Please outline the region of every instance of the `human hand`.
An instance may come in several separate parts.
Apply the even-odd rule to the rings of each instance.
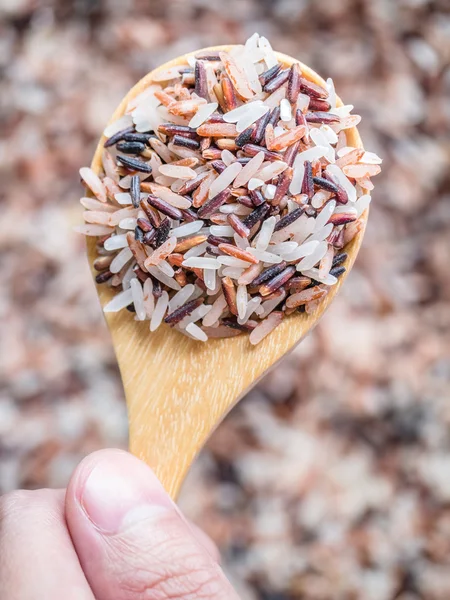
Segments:
[[[184,518],[149,468],[130,454],[117,450],[103,450],[89,456],[77,467],[66,490],[19,491],[0,497],[0,599],[5,600],[125,600],[205,599],[234,600],[238,598],[218,564],[217,550],[207,536]]]

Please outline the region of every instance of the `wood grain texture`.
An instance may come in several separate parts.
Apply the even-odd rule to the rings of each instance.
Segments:
[[[349,257],[346,263],[347,272],[331,290],[314,314],[296,313],[284,319],[280,326],[256,347],[251,346],[246,335],[220,340],[210,340],[206,343],[194,342],[164,324],[155,333],[150,333],[148,322],[136,322],[132,313],[125,311],[105,315],[111,334],[123,382],[128,409],[130,450],[152,467],[170,494],[176,496],[187,471],[209,436],[237,401],[273,366],[287,353],[291,351],[314,326],[335,297],[352,267],[362,241],[367,215],[367,210],[364,216],[364,228],[346,248]],[[118,107],[110,121],[114,121],[123,114],[129,101],[144,90],[152,81],[154,74],[169,67],[186,63],[187,55],[172,60],[150,73],[133,87]],[[105,138],[101,137],[91,165],[98,174],[101,170],[101,155]],[[111,299],[113,293],[107,286],[96,286],[102,307]],[[348,145],[363,147],[357,129],[347,131]],[[322,78],[305,65],[299,63],[304,74],[309,79],[324,86]],[[88,255],[93,275],[92,263],[95,257],[95,238],[88,238]],[[277,53],[279,60],[288,66],[297,61],[288,56]],[[227,50],[231,46],[221,46],[212,48]]]

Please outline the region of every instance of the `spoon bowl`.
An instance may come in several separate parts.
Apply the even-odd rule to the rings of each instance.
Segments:
[[[302,340],[315,325],[333,300],[351,269],[358,253],[363,237],[368,214],[368,210],[362,215],[363,227],[345,249],[349,256],[345,264],[347,271],[330,290],[313,314],[296,312],[284,319],[278,327],[256,346],[251,346],[246,334],[224,339],[210,339],[205,343],[192,340],[165,325],[150,334],[148,321],[135,321],[130,312],[106,313],[105,317],[110,331],[123,382],[128,410],[130,451],[151,466],[169,493],[175,497],[188,470],[208,438],[230,410],[262,377]],[[115,121],[124,114],[128,103],[147,88],[159,72],[168,68],[187,64],[187,58],[201,51],[197,51],[172,60],[149,73],[130,90],[118,107],[109,122]],[[320,85],[325,86],[323,79],[306,65],[284,54],[276,53],[279,60],[287,67],[297,62],[306,78]],[[102,136],[99,142],[91,166],[98,175],[102,170],[101,157],[106,137]],[[102,308],[110,301],[114,293],[109,287],[96,285]],[[363,147],[357,128],[346,130],[348,146]],[[88,238],[87,247],[89,262],[94,275],[93,263],[96,257],[95,238]],[[230,50],[231,46],[219,46],[201,50],[206,51]],[[343,104],[338,97],[338,106]]]

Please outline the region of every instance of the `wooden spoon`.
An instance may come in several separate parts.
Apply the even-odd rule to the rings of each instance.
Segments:
[[[345,264],[347,271],[332,288],[312,315],[297,312],[285,318],[279,326],[256,347],[250,345],[247,334],[225,339],[211,339],[204,343],[194,341],[163,324],[156,332],[150,334],[148,321],[138,323],[128,311],[105,314],[112,338],[123,382],[128,410],[130,451],[152,467],[170,494],[176,496],[187,471],[210,435],[234,405],[287,353],[292,350],[314,326],[331,303],[353,265],[361,244],[367,219],[366,210],[362,230],[346,248],[348,258]],[[113,115],[110,123],[123,115],[129,102],[149,86],[157,73],[170,67],[187,64],[187,57],[195,55],[198,51],[173,60],[152,71],[130,90]],[[102,172],[101,159],[105,138],[101,137],[92,162],[92,169],[97,173]],[[324,80],[306,65],[299,63],[304,77],[323,86]],[[354,128],[347,131],[348,146],[363,147],[358,131]],[[106,286],[96,286],[102,307],[112,298],[113,292]],[[96,257],[95,238],[88,238],[88,255],[91,266]],[[277,52],[278,59],[287,67],[299,61]],[[230,50],[232,46],[218,46],[203,50]]]

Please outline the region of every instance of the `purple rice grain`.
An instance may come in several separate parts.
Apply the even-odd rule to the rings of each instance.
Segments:
[[[109,269],[108,269],[96,275],[95,280],[97,284],[101,284],[104,283],[110,279],[113,275]]]
[[[305,169],[303,181],[302,186],[302,193],[307,195],[310,200],[314,196],[314,185],[312,171],[312,163],[309,161],[305,161],[304,164]]]
[[[234,162],[238,162],[243,165],[247,164],[251,159],[248,157],[240,157]]]
[[[337,191],[335,192],[336,194],[336,201],[341,204],[347,204],[348,202],[348,195],[344,188],[339,184],[337,180],[326,171],[324,173],[324,178],[326,179],[335,185]]]
[[[275,194],[272,203],[275,206],[279,205],[282,199],[288,192],[290,184],[292,180],[293,174],[293,168],[289,167],[283,171],[279,177]]]
[[[348,256],[348,254],[344,252],[335,255],[332,262],[332,268],[336,267],[340,265],[347,260]]]
[[[185,317],[193,312],[197,308],[204,303],[204,298],[200,297],[193,300],[187,302],[169,314],[164,318],[164,322],[172,326],[178,323]]]
[[[220,61],[220,58],[219,53],[215,52],[200,52],[195,55],[196,60],[216,61]]]
[[[138,207],[140,203],[140,179],[138,175],[134,175],[131,177],[130,184],[130,194],[132,202],[134,208],[138,208]]]
[[[141,200],[140,205],[141,209],[144,211],[153,227],[157,228],[160,226],[161,220],[160,216],[157,210],[150,206],[147,201]]]
[[[184,185],[178,190],[178,195],[184,195],[189,194],[199,187],[204,178],[209,174],[206,170],[198,175],[194,179],[186,181]]]
[[[197,213],[190,208],[186,209],[181,209],[183,220],[187,222],[192,222],[196,220],[197,220]]]
[[[149,163],[141,161],[142,160],[121,155],[117,155],[117,160],[124,166],[129,169],[139,171],[139,172],[150,173],[152,172],[152,168]]]
[[[261,84],[263,87],[278,74],[281,69],[281,64],[277,64],[265,71],[259,76],[259,80]]]
[[[119,141],[116,146],[117,150],[126,154],[137,155],[141,154],[146,148],[146,145],[140,142],[128,141]]]
[[[138,265],[134,265],[136,266],[133,269],[133,270],[136,274],[137,278],[143,283],[151,276],[149,274],[144,272]]]
[[[207,239],[206,241],[210,244],[214,246],[218,246],[220,244],[225,243],[229,243],[229,238],[227,238],[219,236],[215,236],[211,234],[210,234]]]
[[[286,96],[288,100],[291,104],[295,104],[299,94],[300,90],[300,82],[301,72],[300,67],[298,63],[294,63],[290,68],[288,84]]]
[[[198,150],[200,147],[200,142],[197,140],[182,136],[177,134],[178,135],[174,135],[173,140],[173,144],[177,146],[185,147],[192,150]]]
[[[164,200],[154,195],[150,194],[147,199],[148,203],[159,211],[168,216],[174,219],[181,220],[182,216],[181,210],[173,206]]]
[[[105,141],[104,147],[107,148],[114,145],[119,141],[123,139],[125,135],[130,133],[134,131],[134,126],[130,126],[130,127],[124,129],[116,133],[110,137]]]
[[[162,294],[162,287],[161,282],[157,279],[153,277],[151,277],[153,284],[153,288],[152,292],[155,299],[158,299]]]
[[[256,121],[254,130],[253,131],[252,138],[251,142],[255,144],[262,144],[264,136],[267,125],[271,117],[271,113],[274,111],[268,111]]]
[[[254,205],[252,201],[249,196],[245,195],[241,196],[236,197],[236,201],[240,204],[249,208],[254,208]]]
[[[317,98],[311,97],[310,100],[309,104],[309,108],[310,110],[321,111],[325,112],[329,111],[331,107],[330,103],[325,100]]]
[[[261,272],[249,285],[251,287],[257,287],[270,280],[286,269],[287,264],[284,260],[278,264],[269,267]]]
[[[301,91],[310,96],[323,99],[328,97],[328,92],[322,87],[302,77],[301,80]]]
[[[256,207],[260,206],[265,203],[265,199],[263,195],[259,189],[254,189],[256,190],[249,190],[249,197],[251,198],[253,206]]]
[[[154,134],[146,133],[139,133],[133,132],[124,135],[123,140],[131,142],[139,142],[147,145],[150,139],[155,137],[155,135]]]
[[[330,274],[335,277],[338,278],[344,273],[346,272],[346,268],[343,266],[336,266],[330,270]]]
[[[206,249],[206,253],[211,255],[213,256],[217,256],[221,255],[221,253],[219,249],[215,246],[207,246]]]
[[[244,226],[251,230],[258,222],[265,218],[271,207],[266,203],[265,203],[258,207],[243,220]]]
[[[338,187],[331,181],[325,178],[321,177],[313,177],[313,180],[314,184],[321,188],[333,193],[336,194],[338,193]]]
[[[245,332],[247,332],[253,328],[250,327],[246,324],[239,324],[236,317],[227,317],[223,319],[222,319],[221,323],[225,326],[234,329]]]
[[[266,296],[274,292],[288,282],[289,279],[295,275],[296,271],[296,266],[288,266],[274,277],[267,281],[259,288],[259,292],[262,296]]]
[[[166,123],[159,126],[158,131],[165,134],[169,136],[181,135],[181,136],[190,138],[195,139],[198,137],[195,129],[185,125],[181,125]]]
[[[284,160],[291,168],[299,151],[300,147],[301,140],[299,140],[291,146],[290,145],[286,151],[285,152],[283,161]]]
[[[304,212],[304,208],[297,208],[280,219],[275,225],[274,232],[278,231],[286,227],[291,224],[299,218]]]
[[[267,124],[269,124],[275,127],[280,119],[280,110],[279,106],[275,106],[270,112],[270,116]]]
[[[157,233],[157,229],[151,229],[153,230],[144,233],[143,242],[146,246],[147,245],[151,246],[153,243],[155,239]]]
[[[333,114],[328,112],[316,111],[318,112],[306,112],[305,117],[306,121],[310,123],[321,124],[327,124],[337,122],[340,120],[339,116]]]
[[[160,227],[156,230],[156,234],[153,243],[154,247],[157,248],[159,247],[168,239],[171,227],[170,218],[169,220],[166,216],[161,223]]]
[[[136,226],[134,231],[135,237],[136,240],[142,243],[144,242],[144,231],[138,226]]]
[[[241,147],[250,142],[253,138],[253,134],[256,128],[256,127],[253,123],[253,125],[249,127],[243,131],[235,138],[235,142],[236,146]]]
[[[137,221],[137,226],[139,226],[145,234],[146,233],[154,230],[154,228],[150,222],[146,219],[142,218],[138,218]]]
[[[290,72],[290,68],[282,70],[266,84],[263,87],[264,92],[268,93],[272,93],[281,87],[288,80]]]
[[[253,144],[245,144],[242,149],[245,154],[252,157],[259,153],[259,152],[263,152],[266,159],[270,161],[282,160],[283,159],[282,155],[278,154],[278,153],[267,150],[267,148]]]
[[[213,160],[215,161],[211,161],[210,164],[214,169],[216,172],[220,174],[221,173],[226,169],[226,165],[225,164],[222,160]]]
[[[221,192],[214,197],[209,200],[202,206],[200,208],[197,213],[199,218],[208,218],[221,206],[231,197],[231,193],[230,188],[227,188]]]
[[[201,60],[197,60],[195,64],[195,92],[200,98],[208,99],[207,77],[206,72],[205,64]]]

